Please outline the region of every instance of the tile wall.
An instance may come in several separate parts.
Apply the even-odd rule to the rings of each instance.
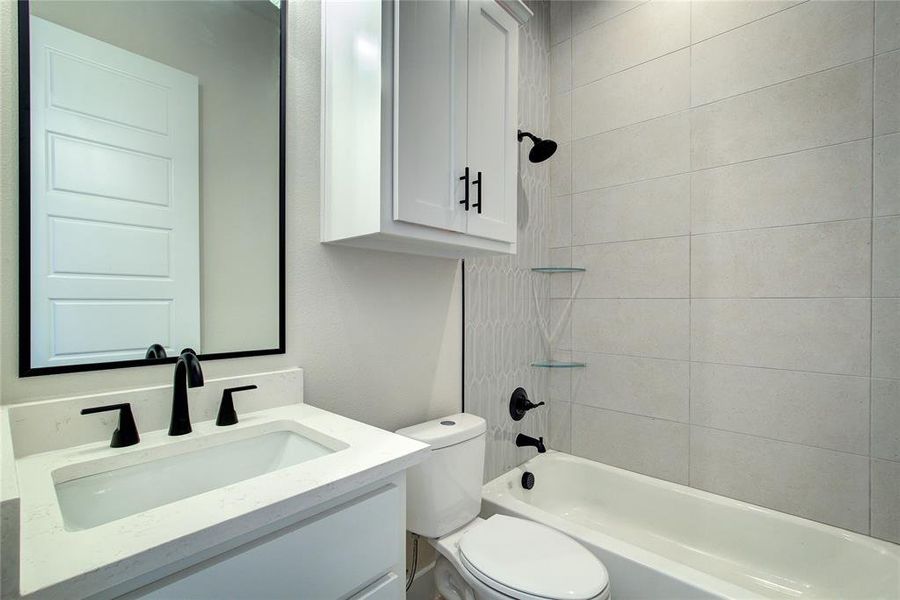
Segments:
[[[550,262],[586,267],[585,275],[552,275],[551,315],[559,317],[579,278],[583,277],[566,334],[554,350],[557,356],[587,362],[585,370],[552,375],[550,437],[553,448],[900,543],[900,1],[674,1],[551,1],[549,76],[551,133],[562,145],[551,165]]]
[[[521,422],[512,422],[508,412],[509,397],[516,387],[525,387],[534,401],[547,400],[549,376],[546,370],[529,366],[532,362],[550,356],[539,326],[540,319],[549,317],[549,277],[531,272],[532,267],[544,265],[548,261],[550,198],[550,163],[532,164],[527,161],[528,144],[523,144],[520,151],[518,255],[470,259],[465,261],[465,411],[484,417],[488,423],[485,471],[486,482],[535,455],[534,448],[518,449],[513,442],[520,431],[535,437],[548,435],[550,406],[532,411]],[[549,67],[550,25],[549,2],[528,2],[534,15],[519,32],[519,121],[523,128],[542,136],[549,127],[548,75]]]

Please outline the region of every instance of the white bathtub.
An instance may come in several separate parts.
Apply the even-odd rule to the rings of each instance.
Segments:
[[[900,599],[900,546],[786,514],[553,451],[535,458],[483,486],[483,508],[485,515],[501,513],[538,521],[563,531],[593,551],[609,569],[613,600],[641,598],[667,600],[686,598],[818,598],[829,599],[884,598],[894,600]],[[521,476],[526,469],[536,475],[533,490],[522,489]]]

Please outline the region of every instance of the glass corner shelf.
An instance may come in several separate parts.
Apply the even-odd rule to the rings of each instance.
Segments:
[[[586,363],[580,362],[563,361],[553,360],[549,360],[547,361],[540,361],[531,363],[531,366],[542,368],[581,368],[586,367]]]
[[[534,272],[545,273],[569,273],[584,272],[587,270],[585,268],[577,267],[534,267],[530,269]]]

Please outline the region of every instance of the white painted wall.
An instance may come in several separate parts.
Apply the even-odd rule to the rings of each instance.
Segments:
[[[461,341],[459,276],[457,261],[325,246],[319,243],[320,40],[320,5],[315,2],[292,2],[289,27],[287,146],[287,355],[204,363],[204,372],[209,378],[299,365],[305,369],[306,399],[308,403],[384,428],[393,429],[459,410]],[[0,3],[0,187],[0,387],[0,403],[9,404],[40,398],[168,382],[173,374],[170,365],[21,379],[16,376],[18,359],[17,279],[18,247],[16,18],[14,2]]]

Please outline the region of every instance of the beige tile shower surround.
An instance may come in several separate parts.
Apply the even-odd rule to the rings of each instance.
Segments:
[[[587,369],[551,374],[550,444],[564,451],[900,543],[900,1],[680,1],[652,0],[641,2],[550,2],[550,135],[562,145],[550,168],[549,252],[553,262],[587,267],[567,331],[555,353],[588,363]],[[557,318],[579,276],[555,276],[551,283],[550,313]],[[497,336],[496,347],[512,342],[515,337]]]
[[[532,164],[527,161],[528,142],[522,144],[520,153],[517,255],[468,259],[465,263],[465,411],[484,417],[488,423],[484,480],[490,480],[534,455],[534,448],[515,448],[514,439],[518,433],[548,437],[549,407],[530,412],[526,418],[517,423],[509,419],[508,400],[515,387],[524,386],[535,401],[546,400],[549,376],[546,370],[530,367],[531,362],[548,355],[539,326],[539,315],[549,317],[549,276],[532,273],[530,267],[547,264],[550,228],[550,171],[555,157],[544,163]],[[534,15],[519,32],[519,121],[522,128],[543,136],[549,129],[548,83],[550,35],[550,5],[546,2],[527,2]],[[534,300],[533,284],[539,302]]]

